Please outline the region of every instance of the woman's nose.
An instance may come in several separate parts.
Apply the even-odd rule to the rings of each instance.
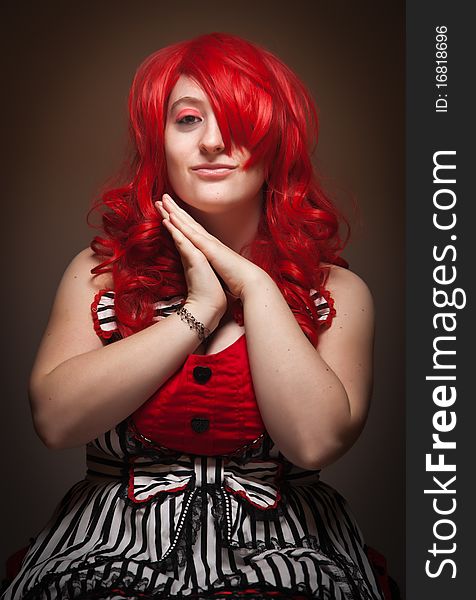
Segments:
[[[223,151],[224,147],[224,144],[220,129],[219,130],[218,124],[215,118],[208,121],[203,131],[203,134],[200,140],[200,148],[203,152],[212,153],[217,153]]]

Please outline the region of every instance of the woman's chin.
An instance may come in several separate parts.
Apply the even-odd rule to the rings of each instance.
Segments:
[[[182,196],[180,198],[185,206],[184,207],[187,211],[187,207],[206,213],[219,213],[228,210],[233,207],[233,202],[230,202],[230,197],[226,198],[220,195],[217,195],[216,190],[215,193],[211,193],[206,195]]]

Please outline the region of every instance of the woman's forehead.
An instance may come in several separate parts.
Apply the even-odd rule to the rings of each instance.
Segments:
[[[180,102],[204,103],[209,104],[209,99],[201,87],[191,78],[185,75],[181,75],[172,90],[169,99],[169,111],[173,110]]]

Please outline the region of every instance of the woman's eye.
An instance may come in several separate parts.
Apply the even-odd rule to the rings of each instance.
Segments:
[[[200,118],[195,115],[186,115],[177,120],[178,125],[179,124],[194,124],[199,121],[200,121]]]

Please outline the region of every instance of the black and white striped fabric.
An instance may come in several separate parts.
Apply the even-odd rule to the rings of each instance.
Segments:
[[[2,596],[4,600],[74,599],[99,598],[104,600],[182,598],[218,599],[245,598],[309,598],[347,600],[384,600],[365,552],[362,534],[344,498],[330,486],[320,480],[320,472],[301,469],[287,461],[266,432],[232,455],[215,457],[190,455],[150,444],[139,438],[124,422],[87,445],[87,472],[85,478],[74,485],[60,502],[48,524],[37,534],[25,558],[20,573]],[[109,307],[101,312],[108,323],[114,322],[113,295],[101,299],[100,305]]]
[[[122,425],[87,445],[88,474],[66,494],[49,523],[37,536],[26,557],[21,572],[5,594],[4,599],[77,598],[182,598],[187,597],[220,598],[212,592],[255,589],[247,598],[267,598],[265,591],[280,591],[279,598],[306,598],[383,600],[365,552],[361,532],[343,497],[331,487],[320,480],[318,471],[305,471],[287,462],[268,436],[235,458],[180,455],[171,451],[154,451],[142,445]]]
[[[115,294],[113,290],[103,290],[100,296],[97,306],[93,310],[97,313],[98,324],[105,337],[111,336],[105,339],[106,343],[110,343],[120,338],[118,330],[114,306],[114,300]],[[185,303],[186,299],[184,296],[176,296],[161,300],[155,303],[154,308],[154,320],[159,321],[174,313]],[[311,288],[310,296],[316,306],[319,321],[324,325],[326,321],[330,321],[332,316],[330,305],[324,296],[319,294],[317,290]]]
[[[96,313],[99,332],[106,343],[111,343],[121,338],[118,330],[114,304],[115,292],[112,290],[101,290],[97,304],[91,309]],[[176,312],[185,302],[186,298],[183,296],[177,296],[161,300],[155,303],[154,308],[154,320],[159,321]]]

